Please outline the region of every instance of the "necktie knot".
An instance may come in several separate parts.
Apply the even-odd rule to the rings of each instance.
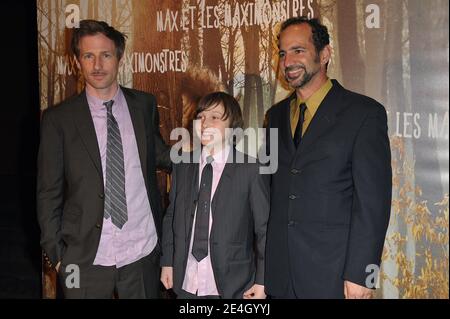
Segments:
[[[214,160],[213,156],[209,155],[208,157],[207,155],[206,162],[207,164],[211,164]]]
[[[105,105],[108,113],[112,113],[112,107],[114,103],[114,100],[109,100],[111,101],[104,102],[103,105]]]
[[[302,103],[299,105],[300,109],[300,113],[303,114],[304,114],[307,108],[307,105],[304,103]]]

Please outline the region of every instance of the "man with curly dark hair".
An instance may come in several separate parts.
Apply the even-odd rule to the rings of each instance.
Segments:
[[[280,68],[287,82],[295,91],[291,96],[272,107],[267,114],[267,128],[278,129],[278,169],[271,177],[271,209],[267,232],[265,285],[267,293],[275,298],[370,298],[374,282],[367,280],[369,274],[367,270],[379,266],[390,214],[391,186],[390,146],[387,131],[387,117],[384,107],[372,99],[346,90],[335,80],[330,80],[327,75],[327,67],[332,55],[327,28],[316,19],[300,17],[289,19],[283,23],[278,39]]]

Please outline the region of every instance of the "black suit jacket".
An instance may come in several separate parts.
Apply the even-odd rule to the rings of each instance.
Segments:
[[[278,158],[279,162],[278,171],[271,177],[271,213],[268,226],[266,260],[266,288],[269,294],[279,296],[284,294],[290,280],[299,298],[344,298],[343,279],[365,286],[367,274],[366,267],[371,264],[379,265],[390,215],[391,193],[391,161],[386,112],[382,105],[367,97],[345,90],[338,82],[333,80],[333,87],[323,101],[304,135],[298,150],[294,147],[290,126],[290,102],[294,95],[271,108],[267,113],[268,128],[279,128],[278,146],[279,150]]]
[[[104,210],[104,186],[99,148],[94,126],[85,92],[45,111],[41,123],[41,138],[38,159],[37,198],[38,218],[41,230],[41,243],[47,263],[51,266],[56,266],[57,262],[63,260],[64,264],[92,265],[96,255],[102,229]],[[162,213],[156,179],[156,166],[170,168],[169,148],[164,144],[159,132],[159,119],[155,98],[149,94],[121,87],[129,109],[137,143],[140,160],[149,200],[159,239],[161,234]]]
[[[235,150],[231,154],[243,158],[245,163],[234,163],[228,162],[225,167],[211,203],[213,223],[210,235],[210,252],[214,275],[219,293],[223,298],[242,298],[244,292],[256,283],[264,286],[264,273],[266,233],[267,222],[269,213],[269,191],[267,183],[259,173],[259,165],[255,163],[249,163],[249,157]],[[180,163],[173,166],[170,196],[170,203],[163,221],[163,232],[161,266],[173,266],[173,289],[178,294],[181,290],[184,279],[195,211],[199,180],[199,163]]]

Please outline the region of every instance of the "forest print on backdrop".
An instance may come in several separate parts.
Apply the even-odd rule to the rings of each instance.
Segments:
[[[161,132],[168,144],[171,130],[176,127],[189,127],[196,101],[205,93],[223,89],[237,97],[243,110],[246,127],[262,127],[265,113],[271,106],[289,94],[287,86],[279,76],[276,39],[280,21],[297,14],[320,18],[328,27],[332,40],[333,55],[329,68],[329,77],[337,79],[347,88],[374,98],[383,104],[388,112],[392,154],[393,180],[393,198],[390,223],[383,255],[378,298],[449,298],[448,263],[449,124],[448,67],[449,38],[448,0],[281,0],[277,1],[259,0],[190,0],[170,1],[148,0],[37,0],[38,14],[41,109],[53,106],[84,89],[74,59],[70,52],[71,29],[66,28],[67,5],[77,5],[81,19],[104,20],[128,36],[126,54],[119,75],[121,85],[149,92],[157,97],[161,123]],[[44,297],[55,297],[54,274],[44,270]],[[166,175],[159,173],[159,183],[166,190]]]

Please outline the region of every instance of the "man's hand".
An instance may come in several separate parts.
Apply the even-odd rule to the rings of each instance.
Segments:
[[[371,299],[373,296],[373,292],[372,290],[349,281],[344,281],[344,294],[346,299]]]
[[[265,291],[263,285],[254,284],[250,289],[245,292],[244,293],[243,298],[246,299],[265,299],[266,297]]]
[[[173,286],[173,267],[162,267],[161,275],[160,279],[166,289],[171,289]]]
[[[56,272],[59,273],[59,270],[61,265],[61,261],[59,261],[55,267]]]

